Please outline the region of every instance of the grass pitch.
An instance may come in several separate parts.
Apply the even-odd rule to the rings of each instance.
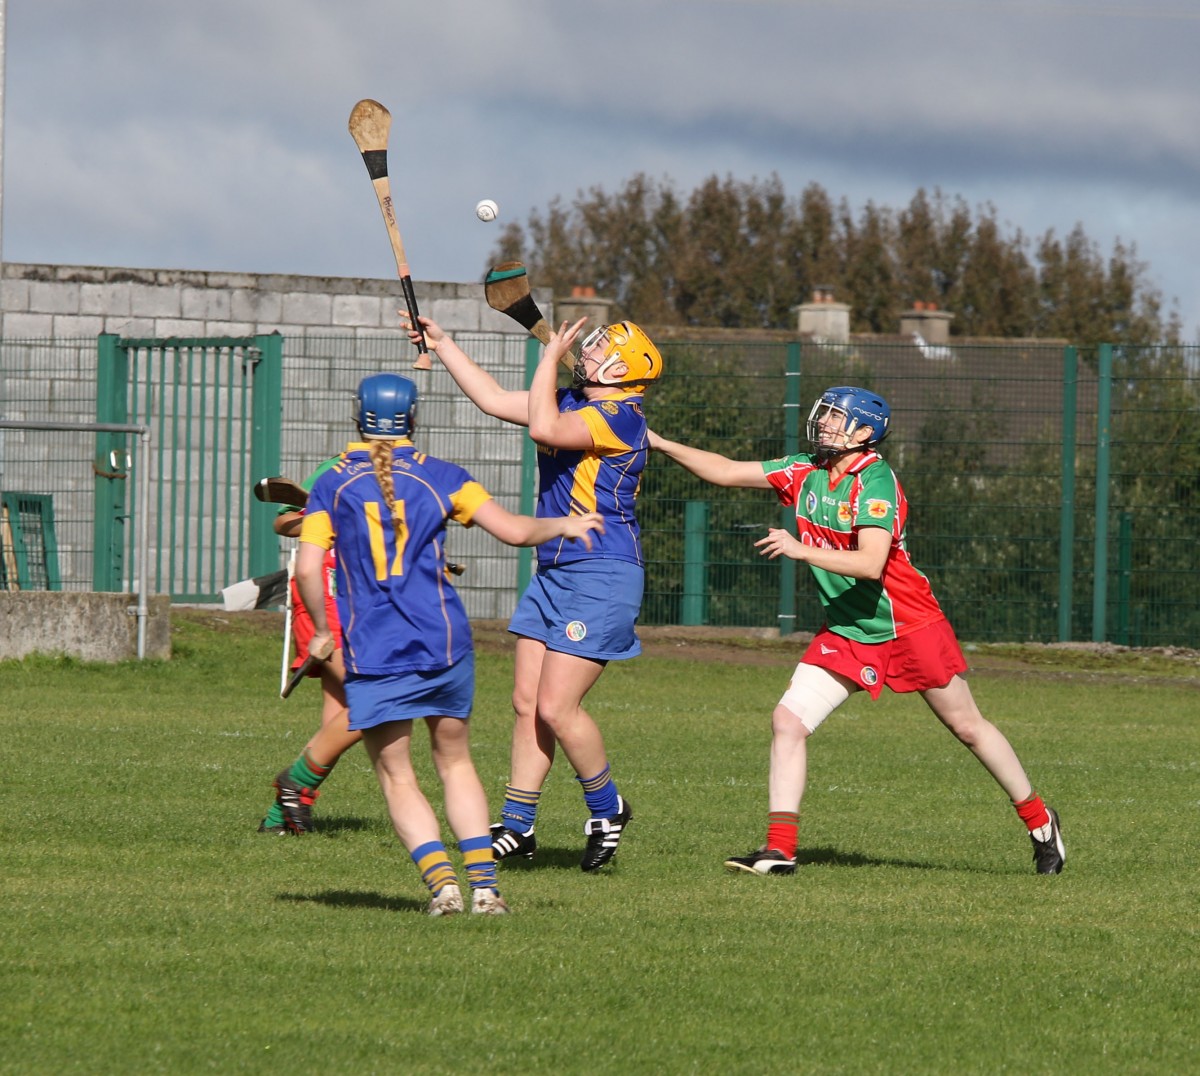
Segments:
[[[983,709],[1010,736],[1036,784],[1062,815],[1069,862],[1061,877],[1036,877],[1023,828],[990,778],[914,697],[853,698],[813,739],[798,872],[789,879],[727,875],[720,861],[757,845],[763,836],[769,716],[795,658],[779,643],[719,661],[686,646],[611,667],[589,699],[635,817],[613,867],[591,877],[578,871],[584,809],[565,759],[558,760],[542,801],[537,861],[501,866],[501,887],[515,913],[508,918],[430,920],[418,874],[388,828],[382,798],[360,748],[343,758],[316,807],[320,832],[297,840],[255,834],[275,772],[294,758],[318,721],[314,686],[278,700],[278,629],[259,618],[177,614],[173,660],[113,667],[42,658],[0,664],[4,752],[0,783],[0,1073],[165,1073],[318,1071],[397,1073],[1172,1073],[1195,1070],[1200,966],[1195,858],[1200,817],[1200,669],[1193,658],[981,647],[971,682]],[[476,763],[497,808],[507,772],[511,663],[504,645],[481,651],[473,733]],[[429,798],[441,800],[419,735]]]

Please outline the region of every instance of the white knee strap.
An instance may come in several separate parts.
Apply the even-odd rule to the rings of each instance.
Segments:
[[[825,719],[849,697],[850,690],[831,673],[820,667],[800,662],[795,670],[788,688],[778,703],[795,715],[810,733],[814,732]]]

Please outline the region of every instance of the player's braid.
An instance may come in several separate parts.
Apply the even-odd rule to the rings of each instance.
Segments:
[[[370,458],[389,513],[391,517],[394,531],[398,542],[402,539],[402,522],[398,515],[394,492],[393,453],[396,442],[388,440],[372,440],[369,445]]]

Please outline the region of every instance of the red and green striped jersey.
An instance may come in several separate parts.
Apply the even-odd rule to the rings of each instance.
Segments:
[[[761,463],[764,473],[784,506],[795,506],[798,538],[803,543],[824,548],[851,550],[857,548],[856,531],[862,527],[881,527],[891,531],[891,547],[881,580],[857,579],[809,566],[816,581],[830,631],[861,642],[881,643],[907,634],[945,617],[924,574],[912,565],[904,541],[909,504],[890,465],[873,451],[864,452],[833,485],[828,467],[817,464],[814,455],[803,453]]]

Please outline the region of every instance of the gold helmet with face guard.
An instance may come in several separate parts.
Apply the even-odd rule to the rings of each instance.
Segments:
[[[663,367],[662,356],[645,332],[632,322],[624,321],[596,328],[583,342],[574,369],[576,386],[588,383],[585,366],[585,356],[596,349],[601,349],[602,356],[591,383],[601,385],[626,388],[631,391],[640,391],[642,386],[655,380],[661,375]],[[623,363],[626,370],[617,373],[614,368]]]

